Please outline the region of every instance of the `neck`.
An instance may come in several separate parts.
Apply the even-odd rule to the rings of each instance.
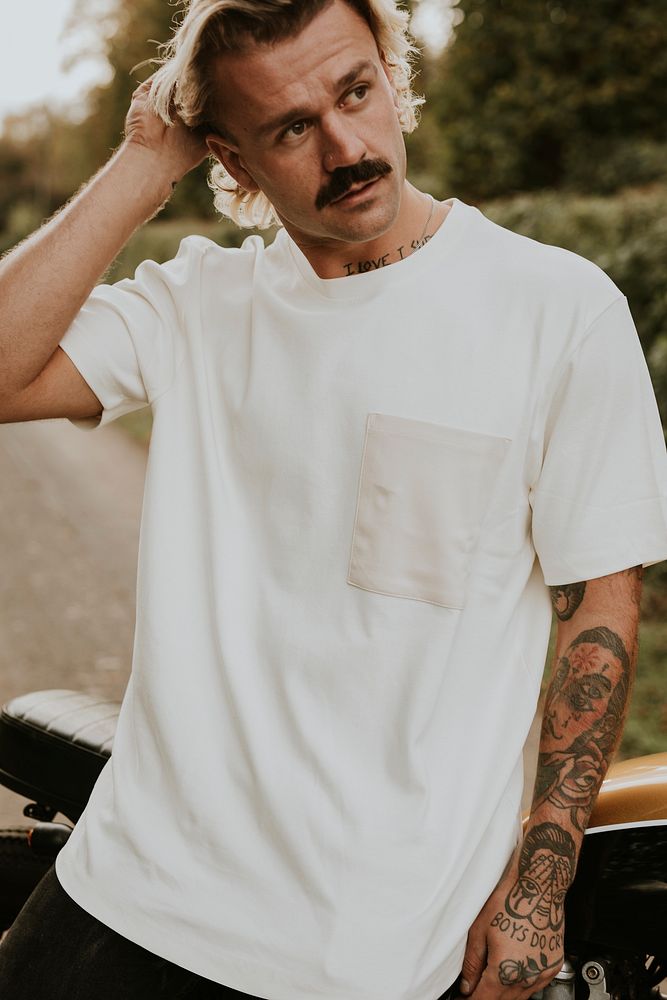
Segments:
[[[304,254],[320,278],[336,278],[370,272],[399,262],[420,249],[428,242],[446,216],[450,206],[442,205],[406,182],[400,208],[397,217],[389,229],[378,237],[366,242],[349,242],[328,238],[322,239],[297,231],[285,221],[285,228]]]

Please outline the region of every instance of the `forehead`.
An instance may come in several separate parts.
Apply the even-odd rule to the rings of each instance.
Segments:
[[[373,34],[364,19],[343,0],[336,0],[319,14],[297,35],[272,44],[254,44],[240,52],[222,54],[216,62],[215,73],[221,117],[228,126],[250,130],[273,112],[314,101],[331,93],[335,87],[335,83],[356,65],[365,60],[371,60],[380,68],[380,57]]]
[[[621,662],[616,654],[605,646],[595,642],[586,642],[574,646],[569,654],[571,673],[578,673],[583,670],[589,672],[608,672],[609,668],[616,669],[621,666]]]

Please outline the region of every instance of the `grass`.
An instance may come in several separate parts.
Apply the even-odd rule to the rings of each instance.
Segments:
[[[643,621],[640,627],[640,644],[637,677],[618,759],[667,751],[667,700],[665,696],[665,664],[667,660],[667,623],[660,621]]]

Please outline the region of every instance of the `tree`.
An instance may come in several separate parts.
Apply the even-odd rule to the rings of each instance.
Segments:
[[[667,66],[667,1],[590,0],[585,5],[574,0],[459,0],[460,21],[441,60],[433,101],[445,141],[442,171],[449,185],[463,197],[481,199],[549,187],[609,193],[629,183],[639,183],[665,177]]]
[[[79,31],[82,21],[101,22],[97,32],[91,31],[91,37],[97,39],[98,50],[107,60],[112,70],[111,82],[91,90],[88,102],[89,114],[79,130],[79,140],[86,148],[95,169],[103,164],[122,139],[125,117],[131,101],[132,91],[156,68],[151,62],[158,54],[158,45],[171,37],[175,21],[179,18],[183,5],[163,0],[78,0],[73,17]],[[207,165],[204,164],[183,179],[163,213],[164,218],[181,215],[213,217],[212,195],[206,184]]]
[[[77,138],[78,126],[57,114],[46,106],[6,117],[0,137],[0,252],[4,251],[31,232],[67,200],[83,178],[88,175],[90,164]]]

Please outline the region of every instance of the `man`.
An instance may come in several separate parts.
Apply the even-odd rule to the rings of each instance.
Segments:
[[[0,949],[0,984],[7,995],[30,995],[47,974],[59,997],[219,996],[234,991],[271,1000],[426,1000],[463,994],[481,1000],[526,998],[549,983],[563,962],[563,906],[590,810],[620,735],[635,664],[641,567],[667,557],[665,451],[655,401],[626,299],[600,268],[574,254],[513,234],[454,197],[438,204],[408,183],[402,131],[415,125],[404,17],[391,0],[193,0],[160,71],[134,94],[124,142],[104,169],[64,210],[2,263],[3,421],[63,416],[90,428],[150,402],[154,419],[142,525],[134,660],[112,755],[72,836]],[[171,263],[143,263],[133,280],[92,288],[134,229],[160,209],[173,185],[210,152],[220,163],[212,178],[219,206],[241,223],[283,223],[270,248],[253,236],[237,251],[191,236]],[[521,832],[522,751],[538,698],[551,617],[550,586],[558,616],[557,669],[550,689],[532,815]]]

